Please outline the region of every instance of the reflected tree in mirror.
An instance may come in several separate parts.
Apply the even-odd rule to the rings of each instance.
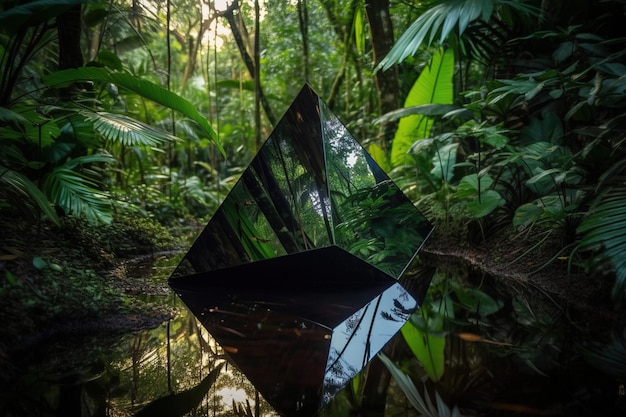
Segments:
[[[332,399],[384,346],[399,330],[421,303],[424,294],[414,294],[400,283],[400,279],[432,231],[432,225],[386,174],[310,87],[306,84],[257,154],[170,277],[169,284],[277,412],[285,416],[313,415]]]

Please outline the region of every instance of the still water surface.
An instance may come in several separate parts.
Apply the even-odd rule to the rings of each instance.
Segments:
[[[386,416],[420,416],[409,397],[425,399],[425,408],[420,415],[439,416],[451,415],[456,408],[457,416],[626,416],[625,375],[621,373],[620,361],[624,352],[609,339],[598,344],[600,354],[582,354],[597,351],[581,349],[589,341],[584,339],[584,318],[542,293],[518,286],[503,285],[491,277],[447,267],[437,267],[418,324],[430,358],[417,360],[399,332],[393,341],[397,367],[410,376],[414,386],[407,388],[392,380],[389,391]],[[1,394],[2,416],[168,416],[277,416],[245,377],[226,361],[225,353],[172,291],[149,300],[177,309],[177,316],[154,329],[113,337],[74,338],[48,341],[29,354],[29,364],[15,383]],[[358,389],[350,388],[357,396],[341,395],[322,412],[325,416],[345,415],[359,406]],[[152,267],[152,279],[166,282],[176,259],[160,259]],[[432,372],[439,382],[432,382]]]

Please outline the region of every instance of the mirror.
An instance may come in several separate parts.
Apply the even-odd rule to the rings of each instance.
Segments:
[[[170,277],[169,284],[269,403],[283,416],[312,416],[329,402],[387,343],[420,305],[430,277],[418,285],[423,291],[408,291],[400,279],[432,231],[432,225],[394,183],[310,87],[306,84],[257,154]]]

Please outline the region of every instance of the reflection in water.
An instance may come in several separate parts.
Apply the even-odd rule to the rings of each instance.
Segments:
[[[590,344],[578,328],[590,318],[578,316],[572,308],[564,316],[562,306],[554,304],[550,298],[526,285],[517,286],[481,275],[468,275],[467,271],[438,266],[429,295],[417,313],[429,318],[427,324],[435,330],[443,323],[448,325],[435,334],[445,336],[445,371],[439,382],[430,381],[424,368],[406,348],[402,335],[397,333],[391,341],[398,347],[397,363],[410,373],[422,396],[427,392],[436,408],[435,391],[448,409],[458,406],[462,415],[501,416],[541,415],[594,416],[625,416],[624,374],[618,375],[620,359],[626,350],[598,350],[616,361],[597,364],[582,356],[576,346]],[[247,400],[254,416],[256,404],[260,404],[259,417],[274,417],[278,415],[242,373],[225,361],[226,353],[185,306],[173,295],[157,297],[151,300],[166,307],[175,306],[179,313],[168,323],[155,329],[134,334],[102,338],[69,338],[50,340],[28,352],[11,365],[21,373],[0,388],[0,413],[3,417],[96,416],[131,416],[154,400],[195,388],[219,363],[226,363],[214,385],[189,415],[201,417],[233,417],[235,408],[245,409]],[[398,384],[393,381],[387,395],[387,415],[414,415],[415,411]],[[323,417],[345,417],[354,403],[344,407],[348,397],[343,389],[324,409]],[[366,322],[360,317],[373,316],[376,306],[370,304],[367,311],[360,311],[339,331],[343,334]],[[413,305],[392,297],[393,308],[386,310],[398,314],[409,313]],[[341,352],[349,337],[343,337],[344,344],[333,345],[332,352]],[[231,396],[235,391],[238,396],[234,407]],[[356,356],[358,361],[363,353],[359,351]]]
[[[291,415],[311,415],[327,402],[361,370],[394,335],[418,306],[417,301],[397,281],[340,248],[333,246],[291,255],[285,258],[275,258],[211,272],[212,286],[207,285],[203,274],[177,279],[173,287],[204,326],[269,403],[280,413]],[[298,280],[283,282],[282,277],[298,275]],[[308,266],[303,271],[302,266],[306,261]]]
[[[367,365],[408,319],[411,313],[417,310],[418,305],[402,286],[396,283],[335,328],[331,344],[325,371],[322,395],[322,407],[330,402],[338,392],[342,388]]]

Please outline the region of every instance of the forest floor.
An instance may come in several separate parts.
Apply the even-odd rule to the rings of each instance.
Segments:
[[[0,319],[3,325],[0,347],[0,366],[10,362],[12,356],[50,338],[77,334],[104,333],[119,334],[157,327],[176,313],[165,309],[162,305],[145,301],[145,294],[162,295],[169,291],[165,277],[161,283],[145,278],[150,272],[150,261],[159,257],[185,253],[191,237],[200,230],[200,224],[190,224],[176,235],[160,225],[131,219],[106,227],[91,228],[67,218],[61,229],[43,224],[26,226],[7,221],[2,222],[3,235],[0,239]],[[541,240],[537,237],[525,237],[504,233],[495,234],[475,243],[434,232],[423,247],[419,257],[428,262],[450,262],[489,274],[513,285],[529,286],[539,290],[563,305],[573,305],[589,317],[587,324],[592,328],[596,323],[626,326],[625,310],[615,310],[610,299],[611,280],[592,279],[579,268],[569,269],[568,253],[559,253],[561,246],[557,237]],[[140,271],[142,266],[149,270]]]

